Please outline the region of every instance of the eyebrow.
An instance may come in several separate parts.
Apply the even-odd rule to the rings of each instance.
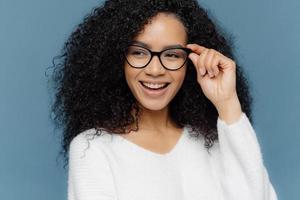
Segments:
[[[151,49],[151,46],[147,44],[140,41],[134,41],[136,40],[132,41],[132,44],[137,44],[143,47]],[[174,48],[185,48],[181,45],[179,44],[176,44],[172,45],[167,45],[163,47],[163,49]]]

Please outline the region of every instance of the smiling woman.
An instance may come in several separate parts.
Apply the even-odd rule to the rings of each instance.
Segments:
[[[251,121],[251,99],[246,80],[240,67],[236,65],[231,49],[226,40],[219,32],[204,10],[194,0],[138,0],[109,0],[89,14],[72,34],[66,44],[53,78],[56,82],[56,101],[52,108],[56,114],[56,122],[64,127],[62,151],[69,165],[68,188],[68,200],[94,200],[98,199],[117,200],[189,200],[204,199],[217,200],[221,199],[266,200],[277,200],[276,195],[263,162],[261,151]]]
[[[149,55],[143,56],[143,50],[138,46],[130,47],[127,53],[127,57],[129,62],[125,63],[125,75],[129,88],[143,109],[144,116],[148,110],[153,111],[167,112],[169,102],[173,99],[182,85],[186,72],[186,66],[182,67],[184,65],[187,58],[187,52],[182,49],[171,49],[168,47],[168,51],[164,51],[158,56],[153,56]],[[173,46],[186,47],[187,37],[184,26],[184,25],[173,15],[163,13],[153,17],[152,22],[144,27],[143,32],[137,35],[134,40],[149,47],[154,51],[159,51],[166,50],[166,46]],[[168,118],[160,114],[156,120],[161,122],[160,124],[168,125]],[[138,68],[134,68],[130,65],[143,66],[143,69]],[[159,127],[157,123],[148,126]],[[175,69],[177,70],[168,70],[168,68]],[[139,53],[137,57],[136,53]],[[177,56],[175,60],[174,56]]]

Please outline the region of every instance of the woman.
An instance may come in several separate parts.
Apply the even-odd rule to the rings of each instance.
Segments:
[[[250,106],[251,100],[246,80],[234,60],[231,49],[224,37],[219,32],[204,10],[195,1],[189,0],[158,1],[142,0],[110,0],[94,10],[77,28],[65,45],[62,62],[58,64],[55,78],[58,87],[54,107],[57,122],[64,126],[63,151],[69,165],[68,192],[68,200],[94,200],[98,199],[115,200],[189,200],[204,199],[215,200],[219,199],[230,200],[277,200],[276,195],[265,168],[257,139],[250,121]]]

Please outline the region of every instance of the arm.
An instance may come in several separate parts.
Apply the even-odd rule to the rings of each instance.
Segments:
[[[219,117],[217,122],[217,126],[219,138],[219,150],[218,150],[214,165],[218,166],[217,174],[220,181],[220,188],[222,195],[222,200],[277,200],[277,197],[273,187],[269,179],[267,171],[264,165],[260,148],[256,136],[255,132],[248,119],[245,113],[242,113],[239,119],[233,123],[228,124]]]
[[[69,158],[68,185],[68,200],[113,200],[117,199],[116,197],[113,179],[109,164],[105,156],[101,150],[94,148],[91,141],[89,141],[82,135],[77,135],[72,141],[70,145]],[[88,142],[91,144],[88,146]]]

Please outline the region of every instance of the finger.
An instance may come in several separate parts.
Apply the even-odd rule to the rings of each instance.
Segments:
[[[208,72],[209,76],[209,77],[213,77],[214,75],[214,70],[212,69],[213,65],[212,63],[215,53],[213,49],[208,49],[208,51],[205,61],[205,66]]]
[[[220,56],[218,54],[214,54],[214,56],[212,62],[212,69],[215,76],[217,76],[220,71],[219,69],[219,65],[218,67],[220,60]]]
[[[200,55],[203,51],[207,49],[208,48],[203,47],[205,46],[201,46],[197,44],[192,43],[194,44],[187,44],[186,47],[189,48],[193,51]]]
[[[216,76],[218,75],[220,71],[219,70],[218,66],[216,65],[212,67],[213,75]]]
[[[197,68],[198,66],[201,75],[204,76],[206,73],[207,69],[205,65],[205,60],[207,57],[208,51],[207,49],[203,51],[200,55],[197,63]]]
[[[231,59],[227,57],[219,52],[217,52],[219,58],[219,62],[218,67],[219,65],[220,69],[224,69],[228,67],[235,67],[235,62]]]
[[[202,68],[201,67],[202,71],[200,71],[200,67],[198,66],[202,64],[201,63],[199,64],[199,59],[200,56],[198,54],[194,53],[190,53],[188,57],[192,60],[194,66],[195,66],[197,73],[198,74],[204,75],[205,74],[205,70],[204,73]]]
[[[196,67],[197,65],[197,61],[199,57],[200,56],[195,53],[190,53],[188,56],[189,58],[192,62],[196,69],[197,73],[200,73],[198,71],[198,67]]]
[[[190,53],[188,57],[191,59],[196,69],[197,73],[197,74],[201,74],[201,73],[205,74],[205,70],[204,73],[202,72],[200,72],[200,70],[198,66],[199,64],[198,63],[199,55],[198,55],[195,53]]]

